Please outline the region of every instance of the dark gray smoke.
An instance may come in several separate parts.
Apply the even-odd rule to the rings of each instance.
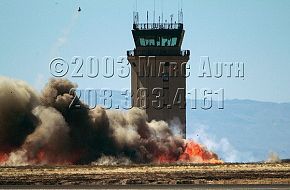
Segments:
[[[0,89],[1,89],[0,128],[0,148],[4,149],[8,148],[12,150],[16,149],[20,149],[25,152],[25,160],[35,163],[59,163],[88,164],[105,155],[119,157],[117,156],[127,157],[132,161],[138,163],[145,163],[152,162],[157,155],[165,153],[177,158],[182,150],[183,141],[172,134],[166,122],[154,122],[148,123],[146,120],[147,117],[144,111],[135,108],[127,112],[107,111],[100,107],[91,110],[79,100],[75,100],[74,104],[80,104],[79,108],[70,107],[71,102],[73,102],[74,94],[69,92],[77,86],[65,79],[52,79],[46,86],[39,98],[36,94],[29,86],[22,82],[6,78],[1,78]],[[179,146],[180,150],[171,148],[178,148]]]
[[[0,151],[10,151],[19,148],[23,143],[27,136],[34,131],[38,123],[37,118],[31,111],[39,104],[39,99],[37,94],[25,83],[21,81],[8,79],[9,78],[0,77]]]
[[[91,110],[79,100],[74,98],[74,94],[71,89],[78,87],[67,80],[61,79],[51,79],[39,96],[27,85],[23,82],[1,77],[0,82],[0,163],[8,165],[37,164],[85,164],[105,162],[111,162],[118,163],[117,159],[131,163],[146,163],[157,162],[161,160],[176,161],[185,150],[185,140],[173,134],[166,122],[162,121],[156,121],[148,122],[145,111],[135,108],[125,112],[110,110],[105,110],[99,106]],[[72,102],[80,106],[70,106]],[[206,155],[212,155],[206,152]]]

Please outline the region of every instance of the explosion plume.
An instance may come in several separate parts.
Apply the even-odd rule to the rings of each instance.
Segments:
[[[168,123],[161,121],[154,121],[148,122],[146,114],[144,111],[137,108],[133,108],[126,112],[111,110],[106,110],[100,107],[90,109],[79,100],[74,101],[80,105],[78,108],[71,108],[70,105],[74,97],[70,92],[72,88],[76,88],[78,86],[65,79],[51,79],[45,87],[40,95],[35,92],[25,83],[21,81],[0,77],[0,165],[35,165],[50,164],[48,165],[77,164],[128,163],[166,163],[173,162],[218,163],[222,162],[217,155],[207,150],[201,145],[189,140],[182,139],[180,136],[174,135]]]

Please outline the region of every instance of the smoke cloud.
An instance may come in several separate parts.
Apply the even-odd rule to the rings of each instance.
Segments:
[[[278,154],[275,152],[270,152],[266,161],[264,162],[269,163],[280,163],[281,161],[281,159],[280,159]]]
[[[20,147],[23,143],[28,135],[32,133],[35,129],[37,125],[38,121],[36,116],[32,112],[35,106],[39,104],[39,100],[38,96],[28,85],[21,81],[7,79],[9,78],[0,77],[0,140],[0,151],[10,151]]]
[[[209,151],[204,147],[192,141],[188,141],[181,138],[181,136],[174,134],[168,123],[161,121],[154,121],[148,122],[146,113],[138,108],[134,108],[126,112],[111,110],[106,110],[100,107],[90,109],[78,99],[74,99],[74,95],[70,90],[78,86],[65,79],[51,79],[44,88],[40,95],[33,91],[26,83],[19,81],[1,77],[0,82],[0,164],[5,165],[78,164],[108,164],[151,163],[178,162],[206,162],[217,163],[221,162],[215,154]],[[70,106],[72,102],[79,105],[78,107]]]

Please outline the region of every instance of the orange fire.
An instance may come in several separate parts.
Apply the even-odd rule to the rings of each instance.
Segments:
[[[219,157],[214,153],[210,151],[209,151],[204,147],[201,145],[197,143],[192,140],[185,140],[184,150],[182,154],[177,158],[173,158],[167,155],[159,155],[157,159],[156,160],[157,163],[167,163],[178,162],[205,163],[213,163],[211,164],[219,163],[223,163],[223,161],[217,158]]]
[[[218,156],[201,145],[197,143],[192,140],[184,140],[184,144],[183,149],[180,154],[176,155],[164,152],[162,153],[157,153],[156,158],[154,161],[156,163],[173,163],[177,162],[198,163],[209,163],[214,164],[223,163],[223,161],[218,158]],[[30,164],[43,165],[41,164],[64,165],[69,165],[76,164],[80,158],[85,152],[83,151],[77,151],[71,152],[66,155],[59,156],[57,155],[51,156],[51,151],[47,147],[43,147],[37,151],[36,155],[28,158]],[[1,151],[0,154],[0,164],[7,162],[9,158],[9,152]]]
[[[14,151],[13,147],[6,146],[4,147],[0,147],[1,148],[0,151],[0,164],[5,163],[7,160],[8,162],[9,156],[9,154],[13,149]]]
[[[209,151],[201,145],[191,140],[187,140],[186,143],[185,147],[185,151],[180,155],[179,160],[180,161],[190,162],[203,163],[222,163],[223,161],[218,159],[218,156],[214,153],[210,151]]]
[[[8,159],[8,155],[5,153],[0,152],[0,164],[6,162]]]
[[[37,152],[36,157],[31,160],[33,160],[32,162],[39,165],[43,164],[62,165],[71,165],[75,164],[79,160],[81,156],[83,151],[76,151],[69,153],[65,155],[60,155],[62,156],[56,155],[58,154],[52,156],[51,153],[51,151],[47,151],[44,147]]]

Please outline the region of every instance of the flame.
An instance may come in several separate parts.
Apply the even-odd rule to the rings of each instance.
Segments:
[[[13,151],[14,149],[13,147],[7,146],[3,146],[5,147],[0,147],[0,166],[2,163],[6,163],[4,162],[8,161],[9,157],[9,153]]]
[[[203,146],[199,144],[192,140],[184,140],[184,144],[183,149],[178,155],[174,155],[165,152],[161,153],[157,153],[157,155],[155,155],[156,159],[154,159],[154,163],[160,163],[158,164],[167,163],[176,163],[180,162],[193,163],[205,163],[216,164],[223,163],[223,161],[219,159],[216,154],[208,150]],[[72,165],[78,163],[81,157],[85,152],[81,150],[75,150],[69,153],[65,156],[56,155],[51,158],[51,150],[45,146],[38,150],[34,156],[28,156],[29,164],[38,165],[48,164],[55,165]],[[0,151],[0,164],[6,163],[9,159],[9,155],[11,151]]]
[[[16,153],[16,155],[25,158],[25,164],[30,165],[72,165],[76,164],[81,160],[81,156],[86,153],[82,150],[74,150],[65,154],[61,153],[62,154],[58,154],[49,149],[47,146],[45,146],[40,148],[35,152],[28,152],[24,149],[0,151],[0,167],[1,165],[5,165],[9,162],[11,154],[12,153]],[[17,154],[18,150],[19,151],[25,154]]]
[[[48,152],[51,152],[44,148],[41,148],[37,153],[35,158],[31,160],[33,161],[32,162],[39,165],[43,164],[62,165],[71,165],[75,164],[80,160],[81,156],[83,153],[83,151],[79,150],[80,151],[75,150],[74,152],[69,153],[66,155],[56,155],[52,157]]]
[[[223,163],[223,161],[217,158],[219,157],[214,153],[212,152],[207,150],[206,148],[199,144],[191,140],[187,140],[185,146],[185,151],[180,155],[179,160],[180,161],[190,162],[201,163]]]
[[[4,163],[8,160],[9,156],[5,153],[0,152],[0,164],[3,163]]]
[[[214,164],[223,163],[223,161],[219,159],[217,155],[216,154],[212,152],[207,150],[206,148],[201,145],[197,143],[192,140],[185,140],[184,149],[183,153],[180,154],[178,158],[173,158],[165,154],[161,155],[159,155],[155,161],[157,163],[168,163],[179,162],[198,163],[209,163]]]

